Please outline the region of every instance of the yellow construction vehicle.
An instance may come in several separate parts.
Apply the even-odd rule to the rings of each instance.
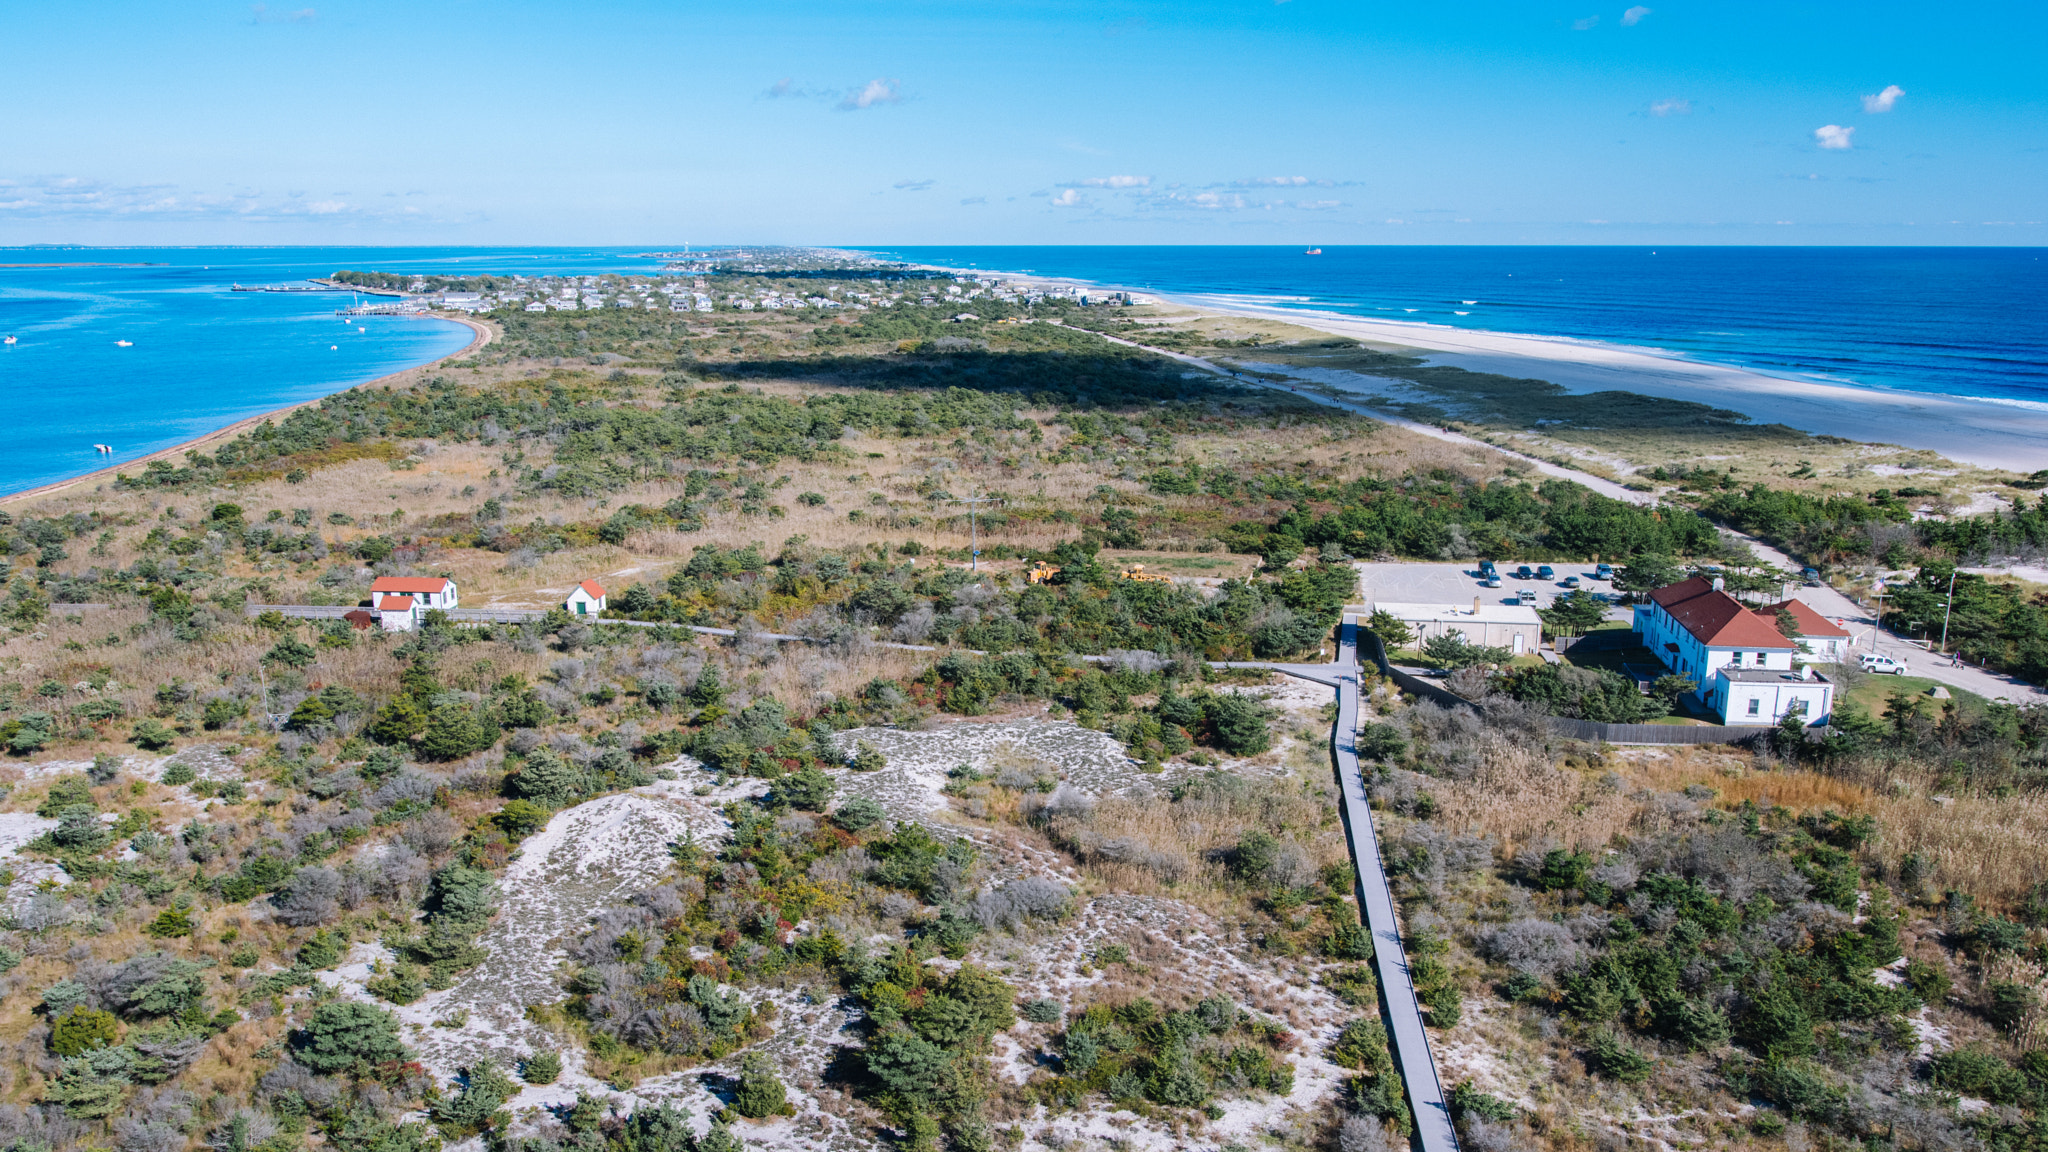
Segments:
[[[1165,583],[1169,584],[1173,582],[1171,577],[1163,574],[1149,574],[1143,571],[1144,564],[1135,564],[1121,573],[1119,578],[1135,582]]]
[[[1039,561],[1028,573],[1027,578],[1029,584],[1035,585],[1047,582],[1060,571],[1043,561]]]

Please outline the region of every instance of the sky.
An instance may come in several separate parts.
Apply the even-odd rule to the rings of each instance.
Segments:
[[[1994,2],[1944,10],[1894,1],[1818,4],[1737,0],[1467,0],[1438,4],[1334,0],[743,3],[475,0],[283,0],[277,3],[108,1],[11,7],[4,28],[0,244],[1374,244],[1537,243],[2048,244],[2048,90],[2041,84],[2048,4]]]

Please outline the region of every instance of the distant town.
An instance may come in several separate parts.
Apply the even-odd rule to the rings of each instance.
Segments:
[[[866,310],[908,304],[928,307],[983,298],[1018,305],[1063,299],[1087,306],[1146,302],[1129,294],[992,274],[957,274],[896,264],[849,264],[843,254],[826,269],[814,259],[731,259],[658,252],[660,258],[678,257],[659,275],[496,276],[453,278],[342,271],[321,284],[335,288],[354,288],[398,299],[363,306],[349,311],[383,313],[447,310],[476,313],[515,309],[531,312],[594,310],[613,308],[698,313],[825,309]],[[817,283],[822,271],[838,282]]]

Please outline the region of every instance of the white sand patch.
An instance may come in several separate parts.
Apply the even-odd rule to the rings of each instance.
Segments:
[[[58,825],[58,820],[39,817],[32,813],[0,813],[0,866],[13,871],[15,877],[4,893],[4,907],[9,914],[16,912],[34,895],[37,885],[48,878],[62,884],[70,884],[71,877],[55,862],[18,855],[20,849],[32,840]]]
[[[734,796],[761,791],[764,782],[747,780],[717,796],[697,797],[685,794],[686,784],[664,781],[650,787],[604,797],[557,813],[542,830],[527,839],[500,881],[499,913],[477,942],[488,955],[448,990],[429,993],[410,1006],[396,1007],[376,1001],[364,988],[371,961],[392,959],[382,945],[360,945],[343,968],[320,974],[323,981],[354,997],[393,1010],[405,1025],[406,1038],[433,1074],[451,1079],[460,1068],[488,1055],[508,1069],[534,1051],[560,1047],[558,1039],[524,1017],[526,1006],[557,1004],[568,998],[558,974],[570,942],[591,916],[653,885],[671,866],[670,845],[690,833],[708,846],[722,840],[729,826],[716,807]],[[572,1102],[578,1090],[600,1087],[583,1070],[582,1052],[566,1048],[563,1075],[554,1085],[527,1087],[509,1106],[516,1108]],[[441,1027],[435,1021],[462,1020],[457,1027]]]

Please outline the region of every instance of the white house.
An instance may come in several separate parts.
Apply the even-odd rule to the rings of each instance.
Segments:
[[[1447,634],[1459,635],[1469,644],[1510,649],[1516,655],[1536,651],[1541,637],[1541,620],[1533,607],[1484,604],[1476,597],[1471,606],[1393,602],[1380,602],[1370,605],[1374,612],[1384,612],[1406,624],[1414,634],[1414,646],[1418,648],[1428,640]]]
[[[376,598],[376,607],[380,625],[386,631],[410,631],[416,627],[423,612],[419,603],[414,597],[401,595],[387,595]]]
[[[386,595],[408,596],[418,603],[422,610],[446,610],[459,607],[458,585],[452,580],[444,577],[387,577],[378,577],[373,583],[371,590],[374,598]]]
[[[565,610],[577,615],[601,615],[606,607],[606,590],[594,581],[583,581],[572,590],[564,604]]]
[[[1717,579],[1694,578],[1650,592],[1647,603],[1636,605],[1633,627],[1641,640],[1672,672],[1698,684],[1697,696],[1727,724],[1776,724],[1789,712],[1804,716],[1808,725],[1826,723],[1832,712],[1834,683],[1794,663],[1800,645],[1779,632],[1775,609],[1751,610],[1726,593]]]
[[[1850,633],[1798,599],[1794,598],[1766,607],[1763,611],[1774,614],[1781,609],[1790,612],[1797,622],[1799,633],[1796,639],[1801,649],[1812,661],[1820,663],[1839,664],[1848,660],[1851,640]]]

